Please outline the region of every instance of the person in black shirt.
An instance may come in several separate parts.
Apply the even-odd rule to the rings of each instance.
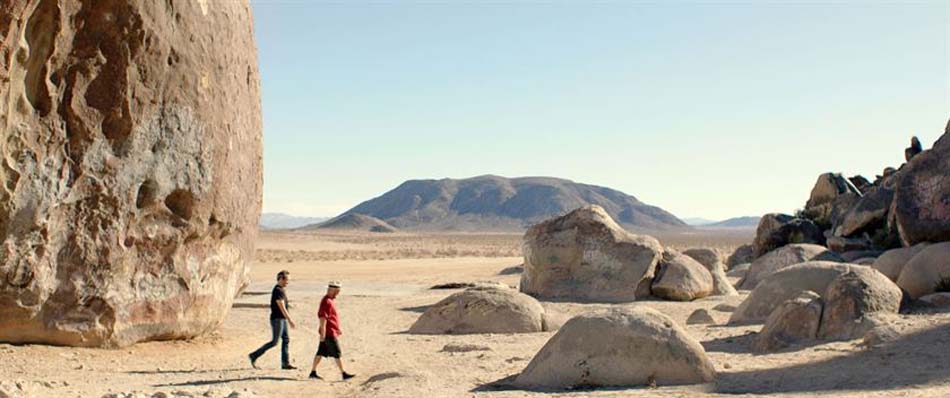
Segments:
[[[289,306],[285,289],[289,282],[289,271],[280,271],[277,275],[277,283],[272,291],[270,303],[270,321],[272,332],[272,339],[255,351],[249,354],[249,358],[252,366],[256,369],[256,360],[267,351],[277,345],[278,339],[281,339],[281,359],[282,369],[291,370],[297,368],[291,365],[289,357],[289,343],[288,326],[295,329],[296,325],[292,319],[288,311]]]

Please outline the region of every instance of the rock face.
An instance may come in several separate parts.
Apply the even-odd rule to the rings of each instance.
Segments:
[[[633,386],[655,384],[659,386],[704,383],[713,381],[716,376],[714,368],[703,347],[669,317],[649,308],[639,307],[621,310],[617,309],[585,314],[571,319],[551,338],[516,379],[515,384],[523,388],[560,388],[580,386]]]
[[[764,215],[761,219],[756,231],[756,235],[753,245],[753,255],[757,258],[769,252],[788,244],[803,243],[825,244],[825,239],[822,229],[813,222],[807,219],[794,217],[789,215],[772,213]]]
[[[833,221],[836,205],[841,202],[842,197],[850,196],[855,199],[862,195],[861,191],[853,185],[851,181],[843,176],[839,173],[824,173],[819,176],[812,190],[809,198],[805,205],[804,212],[805,217],[814,221],[820,226],[830,227]]]
[[[713,289],[711,295],[737,295],[738,293],[729,281],[725,271],[725,266],[722,261],[722,257],[717,250],[708,248],[696,248],[688,249],[682,253],[694,259],[704,266],[711,275],[713,282]]]
[[[651,295],[650,287],[657,265],[662,257],[663,249],[659,242],[652,237],[630,234],[617,225],[601,207],[588,205],[565,215],[531,227],[525,234],[523,248],[525,260],[520,286],[522,292],[538,297],[600,302],[627,302]]]
[[[205,2],[8,0],[0,3],[0,125],[3,129],[0,207],[0,235],[5,239],[0,255],[0,341],[85,346],[121,346],[144,340],[186,338],[209,332],[222,322],[235,296],[245,285],[260,213],[262,142],[259,85],[250,6],[247,0],[217,2],[210,8]]]
[[[531,297],[511,289],[487,287],[483,288],[471,288],[447,297],[426,310],[408,331],[414,334],[465,334],[488,333],[525,333],[542,331],[544,324],[543,319],[544,309],[538,301]]]
[[[822,315],[823,304],[821,298],[817,293],[810,291],[802,291],[795,297],[780,304],[768,317],[763,328],[753,342],[752,349],[759,352],[770,352],[806,342],[815,340],[818,333]]]
[[[918,298],[938,291],[938,287],[943,291],[950,291],[950,241],[936,244],[932,244],[926,247],[905,264],[897,281],[898,286],[909,294],[910,298]]]
[[[922,242],[935,242],[950,241],[950,188],[950,122],[948,122],[947,129],[930,150],[924,151],[913,157],[900,172],[895,190],[893,208],[893,216],[900,238],[906,247]]]
[[[752,263],[748,272],[743,279],[737,286],[741,289],[754,289],[759,283],[770,275],[786,267],[805,262],[812,261],[832,261],[839,262],[843,260],[835,253],[822,246],[813,244],[791,244],[779,248],[757,259]]]
[[[875,259],[871,267],[877,270],[892,280],[896,282],[905,264],[928,245],[927,243],[922,243],[911,247],[892,249],[885,252]]]
[[[659,266],[659,272],[652,285],[652,292],[656,297],[677,301],[689,301],[708,296],[713,293],[713,277],[703,265],[684,254],[668,251],[664,253]]]
[[[686,321],[687,325],[700,324],[715,324],[716,322],[714,318],[711,315],[708,310],[704,309],[699,309],[690,314]]]
[[[897,314],[902,298],[902,292],[894,283],[878,271],[867,268],[857,268],[835,278],[823,294],[824,306],[818,338],[824,340],[845,340],[863,336],[874,322],[867,322],[867,316],[878,313],[891,314]]]
[[[837,277],[857,267],[867,268],[862,266],[824,261],[814,261],[795,265],[785,268],[764,279],[739,306],[730,318],[729,324],[745,324],[762,322],[782,303],[797,296],[802,291],[824,292],[829,284]]]
[[[755,259],[753,246],[750,244],[744,244],[746,245],[739,246],[725,261],[727,268],[731,270],[733,266],[734,267],[741,264],[750,263]]]

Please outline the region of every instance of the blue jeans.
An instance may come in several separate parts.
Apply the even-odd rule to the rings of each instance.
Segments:
[[[261,356],[270,349],[276,346],[279,338],[281,341],[281,360],[282,366],[290,366],[289,351],[289,345],[288,324],[286,319],[282,319],[271,319],[270,322],[272,330],[272,339],[255,351],[249,355],[255,360]]]

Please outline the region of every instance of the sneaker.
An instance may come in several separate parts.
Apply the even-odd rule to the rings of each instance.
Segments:
[[[347,380],[352,378],[356,376],[354,374],[350,374],[345,372],[342,372],[342,378],[343,380]]]
[[[256,365],[256,358],[253,357],[253,355],[248,355],[252,368],[257,369],[259,368]]]
[[[297,368],[295,366],[291,365],[283,365],[282,368],[284,370],[296,370]]]
[[[311,379],[317,379],[322,380],[322,379],[315,371],[311,371],[308,377]]]

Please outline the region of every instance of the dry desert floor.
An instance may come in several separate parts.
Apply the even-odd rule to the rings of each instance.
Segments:
[[[659,309],[683,324],[690,313],[699,308],[709,308],[719,325],[690,325],[685,328],[702,343],[719,372],[718,381],[709,385],[569,391],[524,391],[507,388],[507,381],[522,370],[553,333],[426,336],[405,333],[425,308],[457,290],[431,290],[432,285],[451,282],[498,281],[516,286],[519,276],[515,267],[520,264],[520,234],[384,234],[288,232],[262,232],[250,288],[238,299],[223,326],[211,335],[189,341],[149,342],[122,349],[83,349],[34,345],[0,345],[0,387],[18,384],[28,397],[121,397],[125,394],[210,397],[571,397],[763,396],[950,397],[950,314],[933,313],[900,316],[901,337],[885,345],[868,349],[857,340],[796,348],[765,356],[750,353],[747,342],[759,326],[723,327],[730,314],[711,309],[721,303],[737,305],[748,292],[736,297],[712,298],[686,303],[647,301],[616,306],[649,306]],[[343,383],[333,365],[325,361],[319,370],[328,381],[313,381],[306,378],[317,343],[316,308],[327,280],[340,279],[345,285],[338,302],[344,331],[341,341],[347,367],[359,377]],[[267,298],[276,272],[289,269],[292,279],[288,293],[298,328],[291,330],[292,360],[299,371],[279,370],[279,347],[272,350],[259,360],[260,371],[250,368],[246,355],[269,338]],[[690,234],[658,234],[658,238],[667,246],[683,249],[694,246],[715,246],[727,251],[751,239],[752,231],[702,231]],[[544,302],[546,310],[568,316],[608,305]],[[445,347],[462,345],[474,350],[455,353]]]

